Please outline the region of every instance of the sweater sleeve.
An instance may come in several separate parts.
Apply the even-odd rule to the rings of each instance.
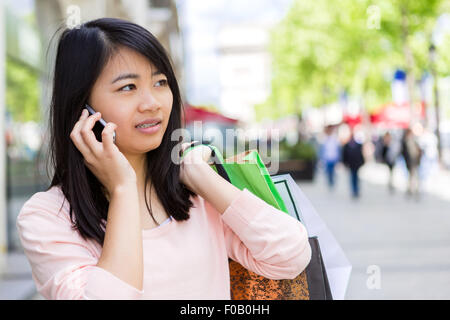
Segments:
[[[224,222],[224,232],[228,256],[233,260],[238,262],[247,269],[265,277],[276,280],[285,279],[292,279],[299,275],[307,266],[311,258],[311,250],[306,229],[298,220],[266,203],[245,188],[221,216]]]
[[[66,300],[79,299],[83,300],[98,299],[140,299],[143,292],[115,276],[106,270],[96,266],[98,261],[92,248],[72,227],[70,219],[55,212],[57,205],[48,202],[42,192],[40,196],[34,196],[23,207],[16,221],[21,243],[32,270],[32,275],[39,293],[46,299],[61,299]]]

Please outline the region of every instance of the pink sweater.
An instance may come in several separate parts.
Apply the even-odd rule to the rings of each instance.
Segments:
[[[190,210],[190,220],[179,222],[173,219],[168,223],[157,228],[143,230],[144,280],[142,292],[104,269],[96,266],[102,250],[100,245],[90,240],[83,240],[76,230],[71,229],[67,200],[59,213],[64,197],[59,188],[54,187],[47,191],[37,193],[26,202],[17,219],[17,224],[21,242],[32,269],[32,273],[38,292],[48,299],[213,299],[230,300],[230,283],[228,263],[228,257],[238,262],[251,271],[272,279],[292,279],[302,272],[310,262],[311,252],[305,227],[297,220],[265,203],[245,188],[222,215],[201,197],[190,197],[195,206]]]

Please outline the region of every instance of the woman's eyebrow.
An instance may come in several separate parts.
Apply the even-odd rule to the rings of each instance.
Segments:
[[[128,74],[124,74],[120,75],[111,82],[111,84],[113,84],[118,81],[126,79],[135,79],[141,77],[137,74],[131,73],[126,73]],[[161,71],[157,70],[152,73],[152,76],[155,76],[163,74]]]
[[[139,75],[137,74],[132,73],[128,73],[126,74],[122,74],[120,75],[111,82],[111,84],[113,84],[118,81],[125,79],[134,79],[139,78]]]

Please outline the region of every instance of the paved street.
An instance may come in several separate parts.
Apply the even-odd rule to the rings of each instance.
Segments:
[[[349,180],[343,167],[339,167],[337,187],[332,193],[326,186],[324,177],[321,173],[313,183],[298,182],[300,186],[342,246],[353,267],[352,273],[347,292],[346,299],[450,299],[450,181],[448,173],[436,172],[424,186],[430,193],[423,194],[419,200],[407,198],[404,192],[404,174],[399,167],[396,172],[394,181],[397,191],[391,194],[386,186],[387,171],[384,166],[371,163],[361,168],[362,186],[362,197],[356,201],[350,198]],[[372,264],[380,268],[381,289],[369,289],[366,283],[369,277],[368,268]]]

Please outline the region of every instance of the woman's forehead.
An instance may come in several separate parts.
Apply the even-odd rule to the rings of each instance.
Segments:
[[[122,74],[129,73],[137,74],[143,77],[151,77],[152,73],[158,71],[154,64],[150,61],[143,55],[131,49],[124,47],[118,49],[114,52],[109,60],[103,69],[99,79],[112,82],[111,81],[116,78]]]

